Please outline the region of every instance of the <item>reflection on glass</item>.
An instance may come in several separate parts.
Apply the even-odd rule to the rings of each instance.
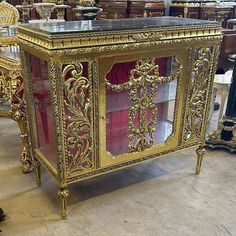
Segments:
[[[174,113],[177,82],[180,71],[179,65],[174,58],[146,58],[136,61],[114,64],[112,68],[109,72],[106,77],[106,150],[114,156],[135,151],[142,151],[155,145],[167,141],[168,137],[172,134],[173,128]]]
[[[50,93],[50,87],[48,77],[48,67],[47,62],[40,59],[34,56],[30,55],[31,74],[32,80],[33,99],[34,101],[36,121],[36,125],[38,138],[39,150],[47,157],[49,161],[56,165],[57,164],[56,153],[56,149],[54,129],[52,107]]]

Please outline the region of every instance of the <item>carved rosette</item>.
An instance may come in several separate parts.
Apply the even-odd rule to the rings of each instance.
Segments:
[[[190,96],[188,97],[186,110],[185,121],[184,138],[184,142],[188,142],[199,141],[204,134],[202,132],[203,127],[204,119],[206,119],[206,109],[208,97],[208,93],[209,81],[211,78],[211,67],[212,53],[210,48],[202,48],[200,49],[195,49],[193,55],[191,52],[190,59],[192,62],[191,76],[189,90],[190,88],[189,94]]]
[[[135,67],[130,72],[128,82],[123,83],[118,85],[112,84],[106,79],[106,84],[108,88],[115,92],[128,91],[130,100],[132,105],[129,111],[128,125],[129,131],[129,151],[132,152],[138,151],[142,151],[153,146],[154,144],[154,133],[156,129],[157,123],[157,115],[158,111],[154,100],[157,95],[158,91],[158,84],[171,82],[173,80],[179,77],[182,71],[182,67],[176,59],[178,66],[177,70],[169,76],[159,76],[159,66],[155,62],[155,58],[145,58],[137,61]],[[149,110],[151,114],[151,118],[148,119],[147,114]],[[137,117],[139,117],[138,125],[134,123]]]
[[[73,174],[75,172],[85,172],[90,170],[94,168],[93,129],[93,100],[92,79],[84,76],[84,64],[88,65],[88,63],[76,63],[78,64],[69,65],[65,66],[63,70],[63,77],[65,82],[64,87],[65,122],[66,138],[67,154],[66,152],[67,160],[66,159],[67,166],[67,170],[69,174]],[[88,74],[88,71],[85,71],[85,74]]]

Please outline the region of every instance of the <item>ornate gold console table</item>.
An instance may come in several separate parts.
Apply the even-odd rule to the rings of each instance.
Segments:
[[[70,22],[50,24],[19,26],[19,34],[24,72],[24,79],[28,117],[30,117],[31,140],[33,148],[37,181],[40,186],[40,164],[44,166],[58,182],[60,189],[58,193],[61,203],[61,217],[66,218],[66,199],[68,195],[67,186],[72,183],[130,166],[135,164],[194,146],[198,147],[196,174],[199,174],[204,151],[205,131],[206,127],[214,75],[221,37],[221,26],[215,22],[169,17],[154,18],[113,20],[102,21]]]
[[[21,132],[21,136],[23,147],[22,152],[20,156],[20,162],[22,166],[24,174],[32,171],[32,163],[30,149],[30,143],[29,143],[26,119],[26,107],[24,97],[24,92],[21,65],[19,50],[17,45],[18,41],[16,33],[16,28],[4,28],[0,33],[0,117],[7,117],[11,118],[17,122]]]

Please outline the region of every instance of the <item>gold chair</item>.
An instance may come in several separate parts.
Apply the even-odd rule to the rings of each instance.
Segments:
[[[0,11],[1,15],[4,15],[5,17],[0,19],[0,25],[5,26],[16,25],[19,20],[19,14],[17,10],[14,6],[10,4],[5,1],[1,1],[3,2],[0,2]]]

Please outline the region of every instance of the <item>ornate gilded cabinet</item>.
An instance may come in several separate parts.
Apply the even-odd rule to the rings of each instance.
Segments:
[[[67,186],[72,183],[120,169],[176,151],[195,146],[197,147],[197,164],[196,173],[199,173],[204,151],[203,147],[212,86],[216,63],[221,37],[221,26],[215,22],[168,17],[129,20],[86,21],[45,24],[30,24],[19,27],[19,39],[21,43],[21,48],[28,116],[30,120],[31,139],[34,155],[34,162],[38,184],[40,184],[40,165],[44,165],[58,182],[59,186],[58,194],[61,202],[62,217],[66,217],[66,199],[68,195]]]

